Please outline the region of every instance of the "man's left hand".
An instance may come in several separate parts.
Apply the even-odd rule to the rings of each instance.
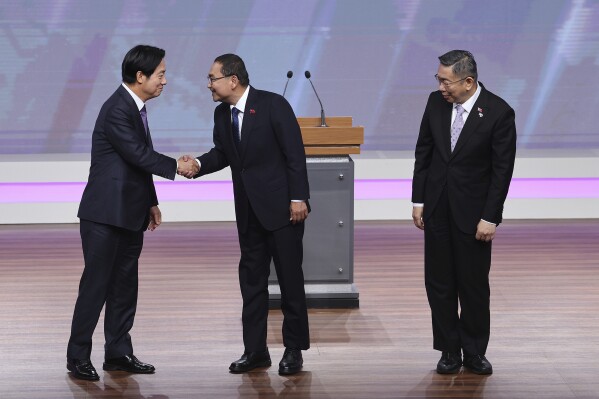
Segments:
[[[496,226],[493,224],[482,220],[478,222],[475,238],[482,241],[488,242],[492,241],[495,235],[496,230]]]
[[[290,220],[292,224],[300,223],[304,221],[308,216],[308,211],[307,206],[305,202],[290,202]]]
[[[150,219],[149,224],[147,229],[151,231],[154,231],[161,223],[161,212],[158,206],[153,206],[152,208],[151,206],[149,213]]]
[[[177,173],[180,175],[190,179],[199,173],[199,167],[193,156],[189,155],[182,155],[177,161]]]

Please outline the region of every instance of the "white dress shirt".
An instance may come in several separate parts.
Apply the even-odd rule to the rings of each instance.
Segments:
[[[134,100],[138,108],[138,111],[142,111],[141,110],[145,104],[128,86],[124,83],[122,83],[122,86],[127,90]]]
[[[481,91],[481,86],[477,82],[477,88],[475,92],[468,100],[461,104],[464,111],[462,115],[463,120],[465,125],[466,121],[471,112],[474,105],[480,95]],[[457,115],[456,106],[459,104],[455,103],[452,107],[452,113],[451,122],[450,126],[452,126],[455,119]],[[413,203],[413,207],[422,207],[425,205],[422,203]],[[495,223],[489,222],[483,219],[480,219],[487,223],[495,225]]]
[[[145,105],[146,104],[124,83],[122,83],[122,85],[128,92],[132,97],[135,102],[139,112],[140,111]],[[176,174],[178,170],[178,159],[177,162],[177,168],[175,172]],[[147,110],[146,108],[146,112],[147,114]]]
[[[244,93],[235,105],[230,105],[230,109],[237,108],[239,112],[238,114],[239,128],[239,132],[240,138],[241,140],[241,133],[243,121],[244,112],[249,92],[250,87],[249,84]]]

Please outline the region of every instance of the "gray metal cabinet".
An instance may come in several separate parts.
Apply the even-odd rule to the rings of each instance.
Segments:
[[[359,307],[359,294],[354,284],[353,266],[354,214],[354,163],[350,156],[338,156],[316,157],[307,158],[307,165],[311,196],[310,202],[312,210],[306,222],[304,238],[304,259],[303,266],[308,307]],[[280,293],[273,264],[269,281],[270,306],[274,308],[280,306]]]

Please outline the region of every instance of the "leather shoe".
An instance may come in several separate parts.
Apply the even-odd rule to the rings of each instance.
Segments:
[[[229,368],[230,372],[235,373],[241,373],[246,372],[259,367],[268,367],[272,365],[270,355],[268,349],[263,352],[244,352],[240,359],[237,360],[232,363]]]
[[[89,359],[80,360],[78,359],[67,359],[67,368],[71,373],[73,377],[84,380],[96,381],[100,379],[93,365]]]
[[[458,373],[462,364],[462,360],[460,352],[451,352],[443,351],[440,359],[437,364],[436,371],[440,374],[454,374]]]
[[[152,374],[155,372],[155,368],[153,365],[140,362],[133,354],[129,355],[126,355],[118,358],[106,359],[103,365],[103,369],[107,371],[125,371],[130,373],[147,374]]]
[[[290,348],[286,348],[282,359],[279,364],[279,374],[284,375],[289,375],[294,374],[298,372],[302,369],[303,365],[303,359],[301,351],[302,350]]]
[[[463,364],[467,368],[472,372],[476,374],[483,375],[489,375],[493,373],[492,364],[487,360],[485,356],[480,354],[478,355],[465,355]]]

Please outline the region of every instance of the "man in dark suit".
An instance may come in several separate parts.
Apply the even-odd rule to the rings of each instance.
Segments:
[[[230,372],[245,372],[258,367],[271,366],[271,359],[266,345],[268,306],[268,279],[271,259],[273,259],[281,291],[282,310],[284,315],[283,340],[286,349],[279,366],[279,374],[295,374],[302,368],[303,361],[301,351],[309,348],[309,329],[302,268],[304,223],[309,211],[308,201],[309,195],[305,152],[298,123],[291,107],[281,95],[255,89],[249,85],[249,77],[242,59],[235,54],[225,54],[215,59],[208,76],[208,86],[215,102],[221,101],[214,111],[213,149],[197,159],[200,166],[199,177],[230,166],[233,180],[236,217],[241,253],[239,276],[243,304],[242,319],[245,351],[241,358],[230,365]]]
[[[515,112],[505,101],[488,91],[478,80],[476,63],[470,51],[454,50],[439,57],[440,63],[435,77],[440,89],[430,94],[422,120],[416,148],[412,198],[414,204],[412,216],[416,226],[425,232],[425,284],[432,315],[434,349],[442,351],[442,356],[437,365],[437,372],[443,374],[457,373],[462,364],[476,374],[492,374],[492,366],[485,356],[490,333],[489,288],[489,275],[491,260],[491,242],[495,235],[496,227],[502,220],[503,207],[513,172],[516,149]],[[461,311],[458,315],[458,302]]]
[[[142,250],[144,229],[153,230],[161,224],[161,214],[152,177],[153,173],[173,181],[177,172],[190,176],[197,173],[197,164],[181,162],[171,158],[154,151],[147,123],[145,102],[160,95],[166,84],[164,50],[139,44],[127,53],[122,64],[123,83],[101,108],[92,136],[91,163],[88,181],[82,197],[78,214],[85,266],[80,282],[67,351],[67,368],[76,379],[99,380],[98,375],[90,359],[93,333],[103,307],[106,303],[104,324],[105,346],[104,370],[121,370],[133,373],[154,373],[154,366],[141,362],[135,357],[129,332],[133,325],[137,301],[138,279],[138,259]]]

